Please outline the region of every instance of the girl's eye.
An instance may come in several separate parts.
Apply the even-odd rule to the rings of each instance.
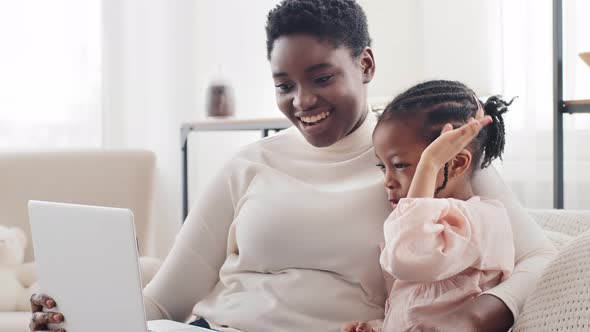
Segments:
[[[403,163],[397,163],[393,165],[395,166],[394,167],[397,169],[404,169],[408,167],[410,165]]]
[[[333,79],[334,75],[325,75],[327,76],[323,76],[316,79],[315,82],[317,84],[323,84],[327,83]]]
[[[386,168],[384,164],[382,163],[377,163],[376,166],[383,172],[385,172]]]
[[[291,91],[291,90],[293,87],[292,85],[284,83],[279,84],[275,85],[276,88],[280,90],[281,93],[285,93]]]

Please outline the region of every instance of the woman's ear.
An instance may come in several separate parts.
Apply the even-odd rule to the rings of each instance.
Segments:
[[[467,172],[471,166],[472,160],[472,155],[470,151],[466,149],[464,149],[460,152],[450,161],[449,176],[451,178],[461,175]]]
[[[365,84],[369,83],[373,79],[375,71],[375,62],[373,53],[371,48],[367,47],[363,50],[360,56],[360,64],[362,71],[363,83]]]

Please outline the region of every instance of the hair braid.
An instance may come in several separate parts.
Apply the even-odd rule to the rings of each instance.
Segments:
[[[508,106],[511,105],[515,98],[513,98],[508,102],[504,101],[498,96],[492,96],[484,103],[484,112],[488,115],[492,117],[493,121],[488,127],[487,134],[488,132],[488,137],[483,147],[484,151],[483,161],[480,167],[484,168],[490,165],[491,161],[496,158],[500,158],[502,161],[502,154],[504,150],[505,142],[505,131],[504,120],[502,115],[508,111]]]
[[[442,128],[447,123],[451,123],[456,127],[465,123],[476,114],[478,107],[477,103],[474,99],[475,92],[459,81],[434,80],[418,84],[399,95],[387,106],[380,117],[379,122],[396,117],[408,117],[415,116],[421,112],[427,112],[422,132],[418,136],[424,138],[430,143],[439,136]],[[472,142],[469,147],[473,155],[473,160],[482,160],[481,168],[487,167],[495,158],[501,158],[505,143],[505,129],[502,114],[508,111],[508,107],[514,99],[507,103],[498,96],[492,96],[483,104],[484,112],[492,117],[493,123],[483,128],[478,135]],[[473,165],[478,164],[474,161]]]

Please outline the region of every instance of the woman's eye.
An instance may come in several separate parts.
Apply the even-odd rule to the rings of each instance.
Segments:
[[[383,172],[385,172],[386,168],[384,164],[382,163],[377,163],[376,166]]]
[[[292,85],[284,83],[280,83],[282,84],[276,84],[275,87],[281,91],[279,92],[285,93],[290,91],[293,87]]]
[[[410,165],[403,163],[397,163],[393,165],[395,166],[394,167],[397,169],[404,169],[408,167]]]
[[[318,84],[323,84],[327,83],[333,79],[334,75],[327,75],[325,76],[320,77],[316,79],[315,78],[315,83]]]

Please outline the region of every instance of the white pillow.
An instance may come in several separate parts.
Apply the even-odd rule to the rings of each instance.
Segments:
[[[530,214],[543,229],[563,233],[572,236],[578,236],[587,231],[590,230],[590,211],[578,210],[563,210],[559,209],[537,210],[528,210]]]
[[[521,314],[513,328],[513,332],[569,331],[590,331],[590,231],[588,231],[573,240],[563,247],[556,258],[550,262],[526,302]]]
[[[549,240],[550,240],[557,250],[561,250],[564,246],[574,239],[574,237],[567,234],[555,231],[548,230],[544,230],[544,233]]]

